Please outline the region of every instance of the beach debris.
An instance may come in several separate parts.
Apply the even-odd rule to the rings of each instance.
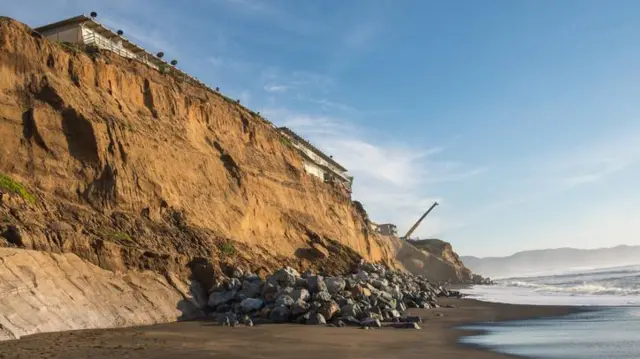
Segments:
[[[361,262],[357,269],[351,274],[327,277],[307,271],[301,275],[292,267],[284,267],[263,279],[254,274],[237,269],[233,270],[230,278],[222,278],[209,294],[207,309],[222,326],[235,326],[241,323],[247,326],[252,326],[256,320],[277,323],[295,323],[313,325],[329,325],[333,327],[349,326],[374,329],[384,327],[420,329],[421,317],[407,314],[407,308],[436,308],[437,297],[460,297],[460,293],[431,283],[423,277],[391,269],[379,264]]]

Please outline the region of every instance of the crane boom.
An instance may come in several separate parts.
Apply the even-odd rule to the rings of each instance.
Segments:
[[[423,220],[438,204],[437,202],[434,202],[432,206],[428,209],[408,231],[403,238],[405,239],[409,239],[409,237],[417,228]]]

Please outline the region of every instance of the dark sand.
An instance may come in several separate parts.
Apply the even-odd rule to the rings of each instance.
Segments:
[[[386,328],[372,330],[296,325],[258,325],[254,327],[221,327],[205,321],[171,323],[144,327],[64,332],[31,335],[15,341],[0,342],[0,358],[23,358],[27,359],[44,358],[183,358],[187,359],[210,358],[374,358],[509,358],[510,356],[497,354],[477,348],[456,344],[460,335],[471,334],[454,327],[475,322],[497,321],[563,315],[580,310],[575,307],[511,305],[463,299],[443,299],[440,304],[452,304],[458,307],[411,311],[424,317],[423,330]]]

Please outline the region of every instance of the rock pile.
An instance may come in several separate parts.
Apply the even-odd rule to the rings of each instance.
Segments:
[[[386,325],[399,328],[420,328],[421,317],[407,316],[405,312],[409,308],[430,308],[437,307],[436,301],[438,296],[459,297],[461,293],[434,286],[421,276],[415,276],[409,273],[392,270],[380,265],[368,263],[361,263],[356,273],[343,276],[324,277],[308,271],[300,275],[295,269],[288,267],[282,268],[263,280],[257,275],[236,270],[230,278],[226,278],[218,284],[210,294],[208,301],[208,311],[220,324],[234,326],[239,324],[252,325],[256,320],[277,323],[289,322],[314,325],[327,324],[338,327],[349,326],[360,326],[364,328],[379,327]]]

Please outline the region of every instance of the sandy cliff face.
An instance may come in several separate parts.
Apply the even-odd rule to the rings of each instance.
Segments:
[[[459,281],[469,281],[472,277],[472,273],[463,263],[453,249],[450,243],[435,239],[429,239],[425,240],[413,240],[407,241],[407,244],[419,250],[427,256],[426,265],[418,266],[426,268],[432,272],[437,268],[441,274],[432,274],[437,280],[447,280],[452,282]],[[415,259],[421,257],[416,254],[410,255],[411,251],[405,248],[404,252],[407,259],[402,261],[406,266],[415,267],[417,263]]]
[[[41,39],[22,24],[3,18],[0,26],[0,172],[25,185],[35,198],[33,204],[15,196],[6,200],[5,231],[10,223],[18,228],[18,247],[58,252],[71,252],[103,268],[112,270],[145,269],[182,272],[191,259],[199,257],[268,268],[286,263],[296,266],[310,265],[330,270],[344,269],[358,256],[373,261],[391,260],[385,245],[367,232],[362,216],[340,191],[306,174],[299,157],[266,121],[220,96],[161,73],[136,62],[107,53],[90,54]]]
[[[0,338],[9,338],[41,331],[143,324],[174,320],[198,308],[198,301],[191,298],[188,279],[195,277],[207,291],[213,274],[235,266],[261,274],[283,265],[343,273],[361,259],[394,265],[400,247],[369,232],[365,212],[338,189],[305,173],[299,155],[279,136],[270,123],[236,103],[200,87],[107,52],[95,53],[47,41],[19,22],[0,17],[0,187],[5,193],[0,204],[0,248],[0,272],[3,282],[0,293]]]

